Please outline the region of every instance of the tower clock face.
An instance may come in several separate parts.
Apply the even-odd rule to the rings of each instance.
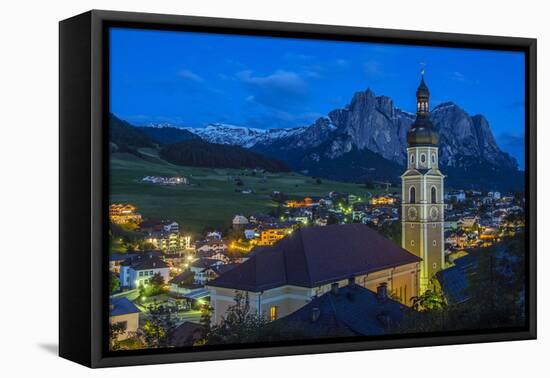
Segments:
[[[432,220],[436,220],[438,219],[439,211],[437,207],[432,207],[430,210],[430,216]]]
[[[410,220],[416,220],[417,218],[417,209],[413,207],[410,207],[407,212],[407,215]]]

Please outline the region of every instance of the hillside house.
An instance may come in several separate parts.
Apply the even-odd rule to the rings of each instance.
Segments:
[[[151,254],[141,254],[127,260],[120,265],[120,277],[121,287],[126,287],[130,289],[134,289],[139,287],[148,283],[154,275],[159,274],[163,279],[166,284],[169,280],[169,267],[161,258]]]

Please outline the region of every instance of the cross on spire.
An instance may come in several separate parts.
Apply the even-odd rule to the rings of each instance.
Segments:
[[[420,65],[421,63],[421,75],[424,76],[425,72],[425,63],[421,62]]]

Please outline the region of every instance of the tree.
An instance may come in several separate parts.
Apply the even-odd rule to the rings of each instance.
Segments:
[[[126,328],[124,324],[125,323],[111,323],[109,329],[110,346],[110,350],[114,351],[120,349],[120,345],[119,338],[125,332]]]
[[[161,273],[156,273],[150,280],[147,284],[141,285],[139,289],[139,293],[140,297],[148,297],[158,295],[165,291],[164,284],[165,286],[164,278],[159,274]]]
[[[159,273],[155,273],[157,274],[154,274],[150,281],[150,284],[154,286],[161,287],[163,287],[165,283],[164,280],[163,276]]]
[[[138,243],[138,245],[140,250],[142,251],[146,251],[155,250],[156,248],[154,244],[146,240],[143,240]]]
[[[446,303],[444,298],[439,290],[435,288],[433,288],[425,291],[422,295],[416,296],[411,298],[412,304],[412,308],[417,311],[428,311],[441,310],[446,307]]]
[[[148,306],[148,317],[142,329],[143,333],[143,337],[148,348],[157,348],[170,346],[170,335],[175,327],[175,323],[170,313],[164,307],[155,304]]]
[[[262,314],[258,314],[254,311],[251,311],[248,294],[237,291],[234,298],[235,304],[228,308],[225,315],[222,319],[219,324],[212,326],[207,335],[207,344],[237,344],[255,342],[261,340],[261,334],[262,330],[268,323],[267,319]]]
[[[288,199],[286,195],[282,192],[273,192],[271,196],[272,200],[279,203],[280,204],[282,204]]]
[[[400,245],[402,236],[402,230],[401,223],[397,221],[393,222],[384,222],[378,231],[388,239],[394,242],[395,244]]]
[[[195,273],[191,272],[183,281],[179,282],[178,281],[178,286],[181,287],[187,287],[193,284],[195,280]]]
[[[484,203],[482,203],[478,208],[476,212],[476,215],[481,217],[488,213],[489,213],[490,207],[488,204]]]
[[[197,340],[194,345],[203,345],[207,343],[208,337],[211,331],[211,320],[213,308],[208,304],[206,304],[201,307],[201,315],[200,319],[201,329],[201,339]]]
[[[110,293],[112,294],[118,290],[120,286],[120,280],[115,274],[111,273],[110,276],[109,285],[110,283]]]
[[[513,226],[523,225],[525,221],[525,216],[523,211],[510,211],[504,218],[504,223]]]
[[[482,248],[471,252],[466,258],[472,259],[468,263],[469,268],[464,272],[467,285],[462,294],[463,300],[458,303],[445,304],[440,301],[439,293],[429,290],[419,297],[412,298],[413,307],[407,311],[400,327],[401,332],[429,332],[516,327],[525,325],[525,251],[524,236],[517,233],[514,237],[507,239],[488,248]]]
[[[367,189],[371,190],[375,189],[375,186],[373,182],[369,181],[366,181],[364,185],[365,189]]]
[[[337,224],[339,223],[338,218],[334,213],[330,213],[327,219],[327,225]]]

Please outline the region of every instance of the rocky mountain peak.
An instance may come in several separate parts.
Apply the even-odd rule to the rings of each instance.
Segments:
[[[246,147],[283,159],[296,169],[302,169],[301,160],[314,155],[316,159],[309,159],[309,163],[322,165],[324,161],[336,161],[352,154],[356,157],[368,151],[368,157],[378,156],[399,166],[404,166],[406,159],[406,134],[417,115],[398,109],[391,98],[387,96],[378,96],[369,88],[364,91],[356,92],[347,106],[329,112],[327,116],[319,118],[309,126],[295,129],[284,129],[235,131],[231,128],[224,128],[222,133],[219,129],[211,135],[203,131],[199,135],[204,139],[218,143],[235,144]],[[487,119],[481,115],[472,116],[454,102],[445,102],[433,107],[430,120],[439,134],[440,167],[449,167],[468,170],[475,166],[482,168],[493,167],[506,170],[517,171],[517,163],[513,157],[500,150],[496,142]]]

